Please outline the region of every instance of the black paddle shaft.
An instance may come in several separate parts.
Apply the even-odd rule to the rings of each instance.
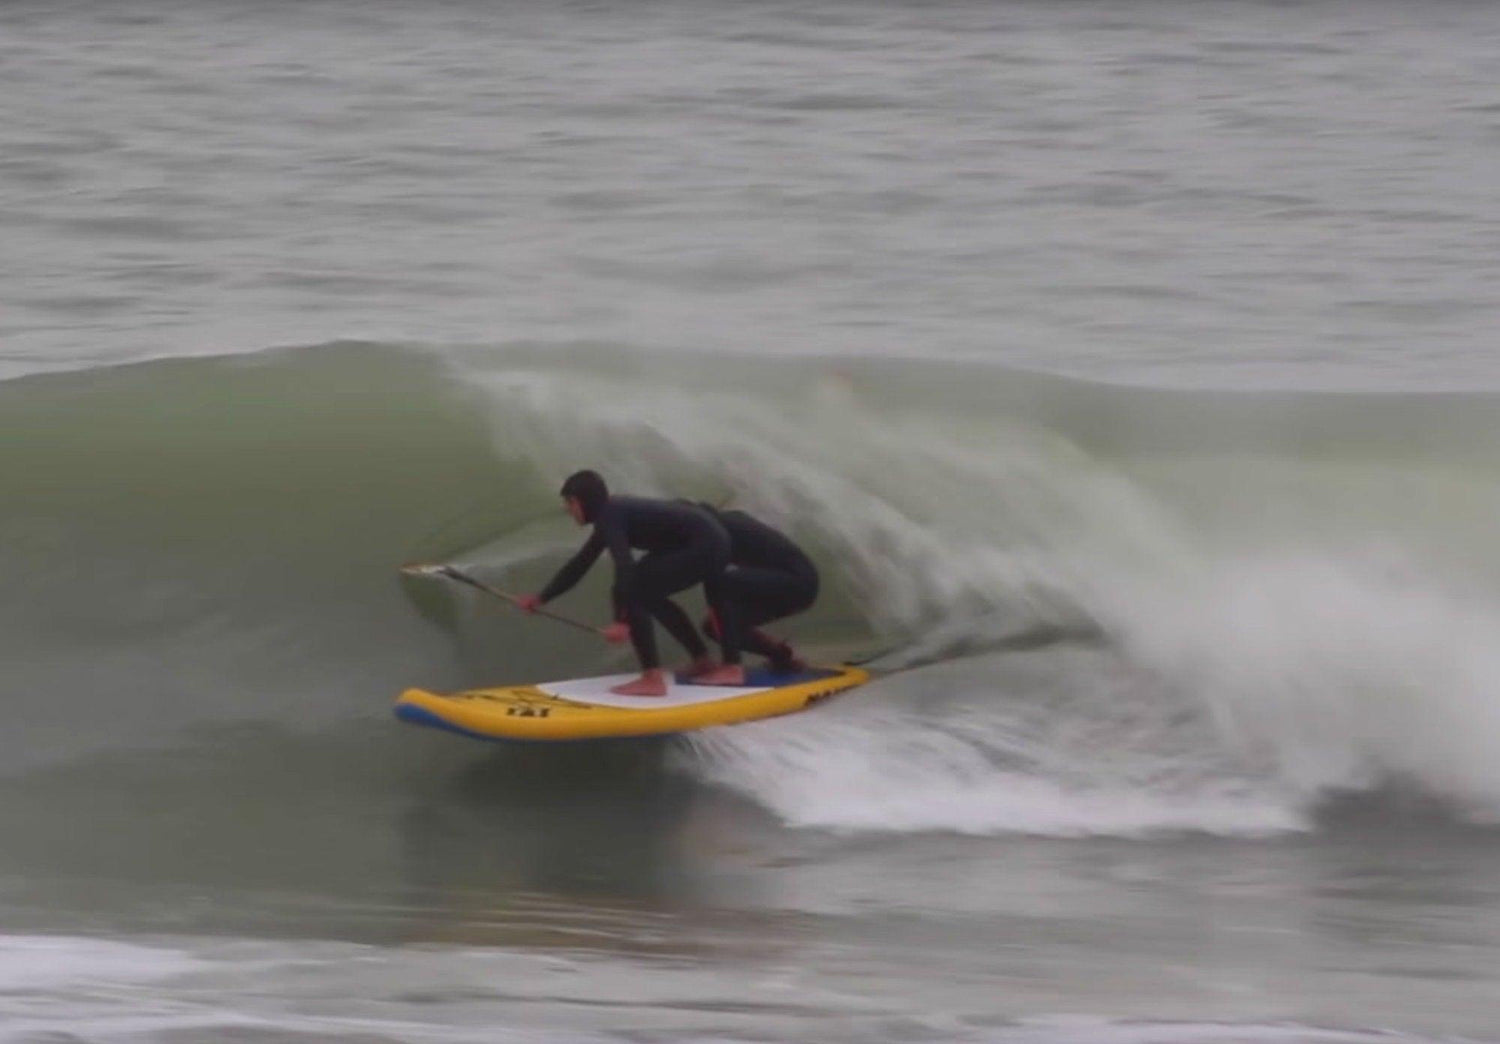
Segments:
[[[520,599],[516,596],[488,585],[452,566],[442,566],[437,572],[450,579],[464,584],[519,607]],[[603,635],[603,629],[584,622],[539,607],[528,611],[571,627],[598,635]]]

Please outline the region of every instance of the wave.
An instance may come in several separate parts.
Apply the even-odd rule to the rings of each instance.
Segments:
[[[340,343],[232,357],[173,360],[0,382],[0,472],[9,496],[0,524],[4,654],[16,706],[1,753],[12,768],[96,749],[159,742],[197,724],[247,719],[335,727],[385,714],[389,695],[411,682],[439,686],[610,668],[620,655],[534,621],[508,620],[462,593],[394,573],[411,558],[453,558],[518,589],[537,585],[577,540],[556,509],[557,480],[580,465],[600,468],[618,489],[735,502],[785,525],[814,552],[828,582],[824,601],[791,631],[824,655],[885,645],[961,650],[965,657],[898,673],[813,717],[705,734],[684,750],[688,771],[746,794],[794,823],[839,829],[1131,834],[1167,829],[1257,834],[1304,827],[1329,795],[1405,781],[1480,819],[1500,810],[1496,760],[1500,559],[1489,526],[1500,513],[1494,396],[1227,394],[1098,385],[977,365],[696,355],[597,345],[438,346]],[[1029,633],[1090,634],[1098,640],[1008,647]],[[603,603],[599,577],[572,601],[582,615]]]
[[[728,990],[701,954],[643,970],[633,960],[591,949],[585,958],[563,949],[442,945],[392,947],[342,942],[233,937],[150,937],[140,942],[64,935],[0,937],[0,1043],[21,1044],[48,1039],[130,1040],[248,1038],[307,1040],[348,1038],[467,1044],[495,1039],[492,1023],[506,1023],[505,1039],[539,1043],[615,1044],[641,1039],[634,1022],[685,1017],[694,1031],[659,1038],[694,1044],[727,1044],[764,1039],[767,1022],[787,1039],[815,1038],[833,1022],[858,1027],[872,1040],[910,1039],[889,1029],[893,1016],[854,993],[798,984],[795,1005],[784,998],[791,987],[776,981]],[[1168,1021],[1060,1014],[1000,1021],[917,1011],[901,1020],[902,1029],[919,1025],[929,1039],[982,1044],[1429,1044],[1436,1038],[1406,1033],[1310,1025],[1302,1022]],[[518,993],[530,1004],[519,1016]]]

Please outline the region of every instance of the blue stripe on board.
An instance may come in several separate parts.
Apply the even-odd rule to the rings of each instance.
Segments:
[[[768,667],[760,667],[746,671],[744,687],[767,688],[782,688],[801,683],[833,677],[841,673],[838,669],[808,668],[800,671],[786,672],[777,672]],[[695,683],[680,674],[674,677],[678,684],[691,685]]]
[[[499,737],[470,730],[454,725],[428,710],[418,706],[398,703],[394,708],[394,714],[399,720],[412,724],[435,728],[470,738],[493,742],[507,743],[528,741],[510,737]]]

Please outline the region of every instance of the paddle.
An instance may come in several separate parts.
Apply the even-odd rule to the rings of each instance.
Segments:
[[[401,572],[413,576],[434,576],[450,579],[467,585],[519,608],[520,599],[516,596],[488,585],[452,566],[441,564],[409,564],[401,567]],[[598,635],[604,635],[604,629],[539,607],[529,612],[566,625]]]

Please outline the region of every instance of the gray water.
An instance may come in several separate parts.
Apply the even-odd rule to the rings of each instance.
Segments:
[[[808,4],[226,3],[6,4],[0,46],[4,87],[5,354],[18,369],[362,337],[427,341],[595,340],[692,349],[978,357],[1056,372],[1150,382],[1492,386],[1500,33],[1488,5],[1460,3],[833,3]]]
[[[125,2],[0,5],[0,686],[0,1041],[937,1041],[1030,1044],[1365,1044],[1500,1039],[1500,595],[1496,250],[1500,221],[1500,12],[1480,3],[381,3]],[[399,562],[449,557],[517,590],[539,585],[578,538],[556,511],[558,477],[583,464],[638,492],[732,499],[786,526],[819,560],[826,596],[787,630],[814,656],[895,647],[894,674],[806,715],[670,740],[561,749],[490,747],[397,724],[388,705],[404,685],[455,686],[619,669],[617,653],[430,583],[397,579]],[[605,580],[594,577],[565,608],[597,617]]]

